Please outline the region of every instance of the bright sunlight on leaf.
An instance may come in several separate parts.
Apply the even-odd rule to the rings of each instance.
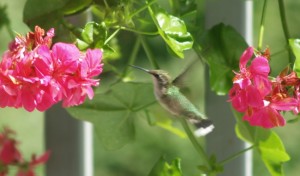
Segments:
[[[300,39],[289,39],[289,44],[292,49],[293,52],[296,58],[294,65],[294,68],[292,68],[296,71],[297,75],[300,75]]]
[[[157,162],[153,168],[148,176],[182,176],[181,166],[180,161],[180,159],[174,159],[170,165],[168,162],[167,163],[163,157],[161,157]]]
[[[154,4],[148,7],[150,14],[152,17],[156,25],[161,36],[168,45],[171,50],[179,57],[183,59],[184,55],[183,51],[186,50],[191,49],[193,45],[193,39],[191,35],[187,30],[185,23],[180,19],[174,16],[168,14],[164,9],[160,8],[157,4]]]

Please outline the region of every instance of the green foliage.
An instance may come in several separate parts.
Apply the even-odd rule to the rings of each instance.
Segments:
[[[113,150],[121,147],[133,140],[134,136],[134,119],[137,115],[137,112],[140,111],[156,102],[153,95],[148,93],[152,91],[152,85],[144,83],[116,83],[108,92],[96,94],[93,100],[87,101],[81,106],[69,108],[68,111],[71,115],[78,119],[88,121],[93,123],[97,132],[99,138],[107,149]]]
[[[272,176],[280,176],[284,175],[283,170],[283,163],[288,161],[290,158],[288,154],[286,152],[283,144],[279,136],[273,131],[259,127],[255,127],[251,126],[246,122],[242,120],[242,115],[236,112],[235,111],[236,122],[237,120],[236,129],[236,133],[239,138],[254,145],[260,156],[265,165]]]
[[[7,16],[6,7],[7,9],[6,5],[1,5],[0,3],[0,29],[4,26],[9,24],[9,20]]]
[[[77,43],[78,47],[82,50],[85,50],[89,48],[103,48],[105,41],[107,37],[107,31],[106,27],[104,23],[99,24],[94,22],[90,22],[86,24],[81,33],[80,39],[77,39]]]
[[[23,19],[26,24],[33,29],[35,25],[38,25],[47,28],[55,27],[59,26],[64,15],[62,9],[66,6],[69,1],[70,0],[42,0],[44,1],[38,0],[27,0],[24,8],[23,15]]]
[[[217,162],[217,159],[215,155],[212,155],[209,160],[210,166],[212,167],[211,169],[204,165],[200,165],[199,164],[198,169],[201,171],[206,174],[211,175],[215,175],[223,172],[224,169],[222,165]]]
[[[168,45],[170,48],[178,57],[183,58],[184,56],[183,50],[191,49],[193,45],[193,39],[191,35],[187,30],[184,21],[179,18],[176,17],[168,14],[164,9],[160,8],[157,4],[152,4],[154,5],[148,6],[148,7],[150,14],[154,21],[161,36]]]
[[[296,75],[300,75],[300,40],[298,39],[289,39],[289,44],[292,49],[294,56],[295,54],[296,59],[295,61],[293,70],[298,74]]]
[[[68,30],[65,23],[65,15],[69,15],[77,13],[82,10],[87,8],[92,2],[92,0],[27,0],[24,7],[23,14],[23,20],[32,30],[37,25],[45,29],[55,28],[56,36],[60,36],[59,41],[73,41],[72,36],[72,30]]]
[[[202,39],[197,40],[201,45],[209,49],[207,49],[204,54],[204,59],[209,66],[210,80],[211,89],[220,95],[224,95],[228,93],[229,90],[232,86],[232,78],[234,77],[233,70],[238,70],[239,60],[240,56],[247,47],[247,45],[244,39],[235,29],[230,26],[227,26],[223,24],[218,24],[210,29],[204,34]]]
[[[182,176],[181,166],[180,161],[178,158],[173,160],[171,164],[170,164],[167,162],[165,160],[162,156],[157,162],[153,168],[148,176]]]

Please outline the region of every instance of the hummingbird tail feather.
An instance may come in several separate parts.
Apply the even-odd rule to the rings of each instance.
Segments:
[[[195,125],[196,129],[194,132],[195,136],[200,137],[200,136],[204,136],[211,132],[214,128],[214,125],[213,125],[211,120],[206,119],[198,120],[194,119],[190,119],[190,122]]]

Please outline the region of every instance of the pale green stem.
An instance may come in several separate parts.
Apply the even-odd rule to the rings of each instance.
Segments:
[[[234,154],[220,162],[218,163],[222,165],[223,165],[232,160],[236,158],[242,154],[243,154],[249,150],[253,149],[255,146],[256,145],[253,145],[240,151]]]
[[[127,31],[133,32],[138,34],[149,35],[157,35],[160,33],[158,31],[154,32],[150,32],[140,31],[130,28],[129,28],[122,26],[117,26],[117,28]]]
[[[115,30],[113,34],[112,34],[105,40],[104,44],[106,44],[113,38],[117,35],[120,30],[120,28],[119,28]]]
[[[149,8],[147,7],[155,3],[156,3],[157,0],[154,0],[152,1],[148,4],[147,4],[134,12],[130,15],[130,19],[134,16],[146,9]]]
[[[264,27],[266,13],[267,1],[269,0],[265,0],[263,6],[262,17],[261,15],[260,30],[259,35],[258,48],[259,52],[262,48],[263,43]]]
[[[205,164],[209,169],[210,170],[212,169],[210,164],[209,159],[201,145],[199,144],[193,133],[187,123],[185,119],[183,118],[179,118],[180,121],[187,135],[195,149],[198,153],[205,163]]]
[[[153,54],[148,44],[142,36],[139,36],[140,39],[143,47],[148,59],[149,59],[149,60],[151,64],[154,69],[159,69],[159,66],[155,59]]]
[[[128,65],[133,65],[133,64],[135,61],[139,50],[141,45],[141,41],[139,37],[138,36],[136,40],[132,51],[127,64],[125,67],[124,71],[123,72],[122,78],[126,77],[127,76],[129,71],[128,72],[129,68]]]

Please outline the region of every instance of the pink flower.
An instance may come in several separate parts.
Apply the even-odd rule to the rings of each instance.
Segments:
[[[32,160],[27,164],[25,164],[25,166],[19,168],[19,170],[17,174],[17,176],[35,176],[35,172],[34,171],[35,167],[41,164],[43,164],[47,162],[49,158],[50,154],[50,152],[48,151],[41,155],[42,156],[37,157],[34,155],[32,156]]]
[[[99,50],[92,50],[88,49],[85,56],[84,55],[82,59],[80,62],[80,67],[74,76],[69,78],[67,81],[66,93],[66,97],[63,102],[63,107],[67,107],[80,104],[84,101],[86,96],[88,96],[90,100],[91,99],[93,98],[94,94],[92,87],[93,86],[98,86],[99,84],[98,80],[95,80],[91,78],[97,75],[98,75],[102,72],[102,68],[103,64],[101,64],[102,52]]]
[[[287,85],[295,85],[296,81],[299,86],[299,81],[295,79],[294,75],[288,76],[283,75],[277,78],[275,82],[271,82],[268,77],[270,70],[268,59],[260,55],[255,57],[252,61],[249,67],[247,67],[247,63],[251,58],[253,54],[253,48],[249,47],[242,55],[240,61],[240,73],[235,73],[236,75],[233,81],[233,86],[229,93],[230,101],[232,105],[237,111],[245,113],[243,119],[249,121],[250,124],[254,126],[260,126],[266,128],[272,128],[277,126],[281,126],[285,125],[285,120],[280,113],[282,111],[296,111],[296,109],[299,105],[299,100],[293,97],[289,97],[287,90],[282,83],[284,83]]]
[[[6,128],[4,132],[0,134],[0,164],[8,165],[9,164],[14,164],[20,161],[21,161],[22,158],[20,153],[16,146],[16,144],[17,144],[15,140],[10,138],[9,136],[14,132]]]
[[[94,96],[92,86],[99,86],[99,80],[92,78],[98,75],[102,72],[103,63],[101,65],[102,53],[100,49],[88,50],[85,54],[80,52],[78,48],[73,44],[61,43],[57,43],[53,45],[52,49],[50,48],[54,31],[52,28],[45,34],[43,29],[36,27],[34,33],[28,33],[26,37],[18,36],[10,45],[10,50],[6,51],[0,64],[0,97],[1,95],[0,107],[6,107],[6,106],[18,108],[23,107],[28,111],[32,111],[36,109],[43,112],[59,101],[63,101],[63,106],[66,107],[82,104],[87,96],[91,99]]]
[[[17,148],[17,143],[12,137],[13,133],[15,132],[5,127],[4,132],[0,133],[0,176],[5,176],[9,174],[9,168],[14,167],[12,166],[17,167],[18,171],[17,176],[35,176],[34,170],[37,165],[44,164],[49,159],[50,153],[51,152],[46,152],[40,156],[38,157],[37,158],[34,154],[30,162],[24,161],[21,154]]]
[[[268,79],[268,75],[270,70],[267,59],[262,57],[258,57],[254,58],[249,67],[246,66],[248,62],[251,58],[253,54],[253,48],[249,47],[242,55],[240,59],[240,73],[235,73],[236,75],[233,80],[234,85],[233,86],[229,93],[230,99],[234,108],[238,111],[242,112],[246,111],[250,107],[263,107],[263,102],[264,96],[271,91],[271,83]]]

